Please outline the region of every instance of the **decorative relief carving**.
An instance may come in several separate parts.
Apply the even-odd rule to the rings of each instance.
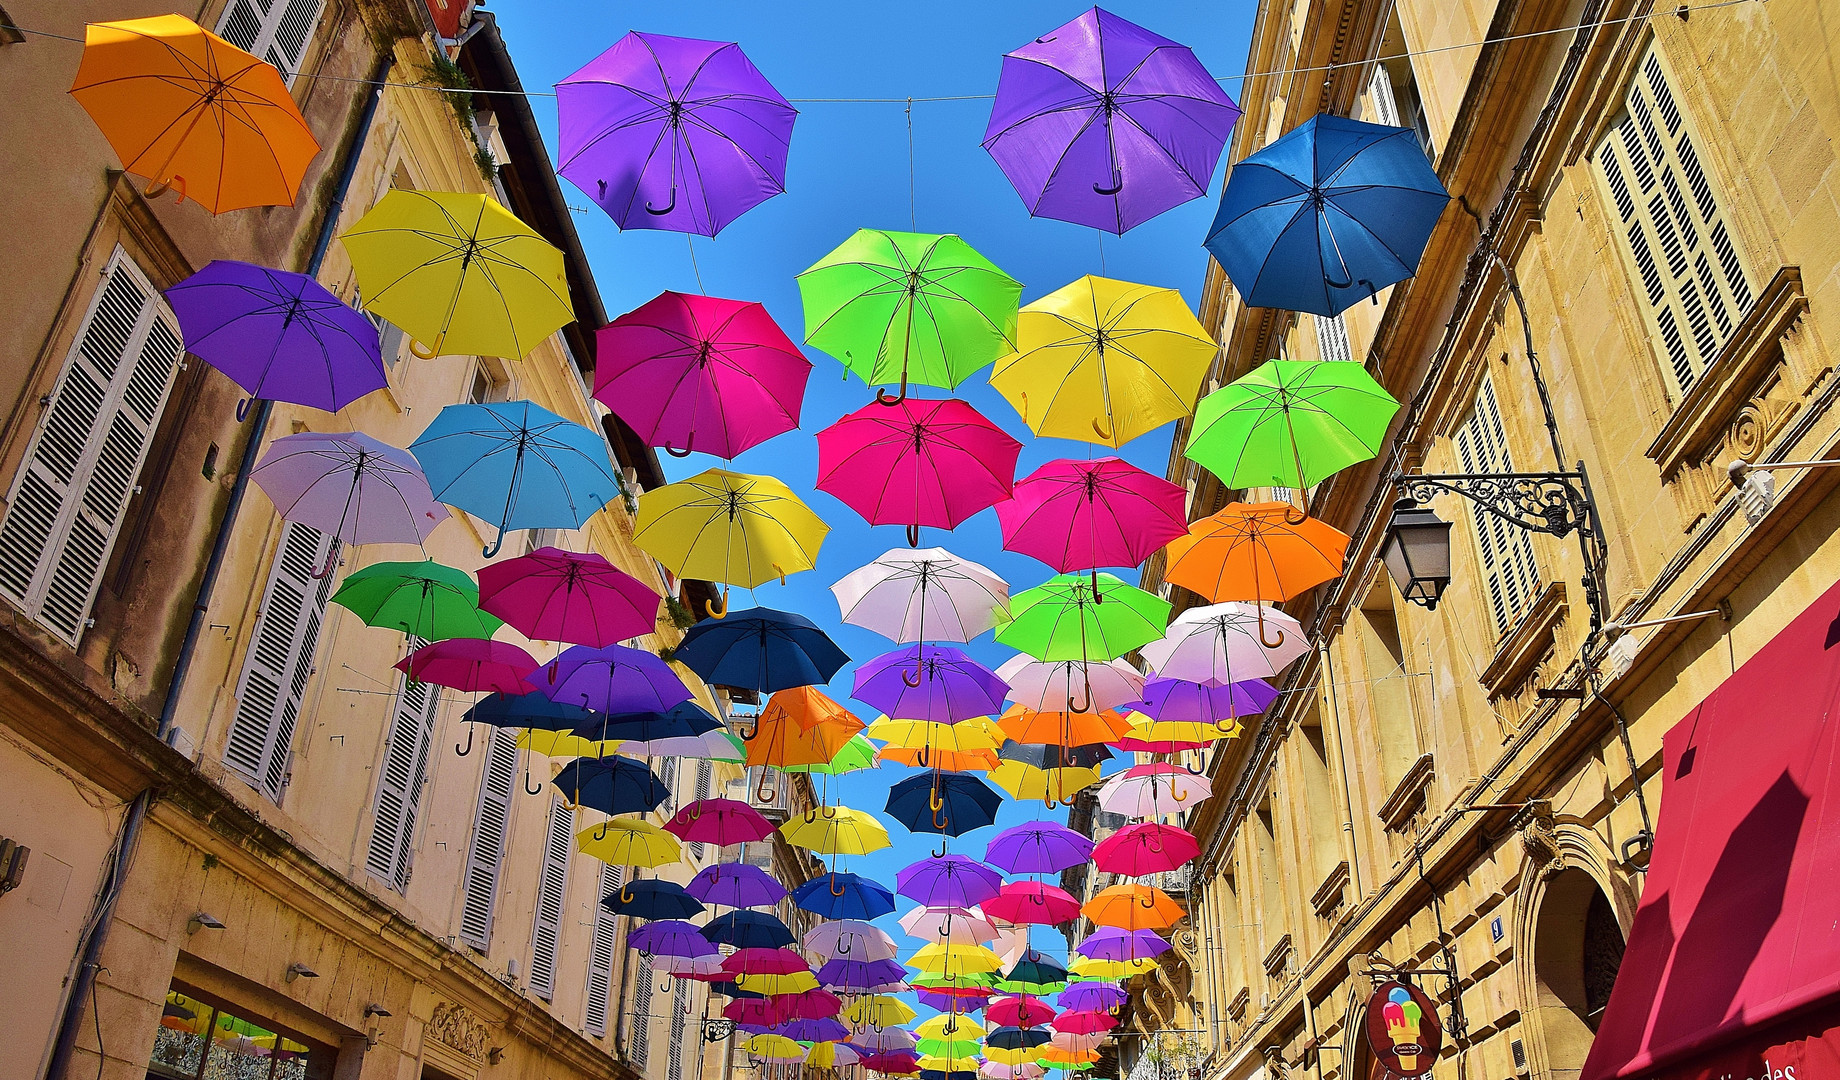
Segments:
[[[1551,804],[1544,800],[1536,800],[1529,803],[1516,814],[1514,822],[1525,857],[1542,875],[1551,876],[1564,868],[1560,858],[1561,850],[1556,831]]]
[[[485,1056],[489,1042],[489,1033],[486,1026],[461,1005],[444,1002],[436,1006],[425,1032],[439,1042],[477,1060]]]

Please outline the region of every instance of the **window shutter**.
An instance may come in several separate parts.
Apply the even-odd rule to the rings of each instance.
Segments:
[[[216,33],[228,42],[265,60],[279,69],[285,82],[291,86],[305,56],[322,9],[323,0],[234,0],[220,20]]]
[[[236,693],[237,707],[230,727],[224,760],[227,767],[255,786],[272,801],[279,802],[287,772],[289,746],[314,659],[318,635],[334,577],[331,572],[316,580],[313,574],[328,565],[337,545],[335,539],[307,526],[289,522],[284,526]]]
[[[672,1014],[670,1023],[669,1054],[667,1070],[667,1080],[683,1080],[683,1060],[687,1011],[690,1006],[688,981],[680,978],[676,979],[671,1001]]]
[[[399,892],[406,892],[410,874],[415,827],[421,791],[425,781],[429,751],[440,702],[439,687],[403,676],[382,766],[378,775],[373,830],[368,849],[366,869]],[[426,643],[410,637],[411,648]]]
[[[532,939],[532,957],[530,971],[530,987],[547,1002],[553,998],[554,975],[560,936],[570,851],[573,845],[573,808],[564,802],[553,802],[547,830]]]
[[[584,1026],[591,1035],[604,1038],[609,1013],[612,967],[618,942],[616,930],[618,917],[603,904],[597,902],[584,1005]],[[603,863],[601,872],[600,896],[610,895],[620,887],[618,868]]]
[[[1477,534],[1483,576],[1497,633],[1506,633],[1527,608],[1538,588],[1538,574],[1529,533],[1482,508],[1479,504],[1472,504],[1472,515]],[[1457,432],[1455,440],[1461,472],[1473,474],[1494,474],[1514,471],[1492,381],[1484,379],[1471,414]]]
[[[1321,360],[1345,362],[1352,360],[1351,346],[1344,318],[1339,315],[1333,317],[1313,316]]]
[[[710,798],[713,778],[713,767],[711,762],[706,759],[698,762],[694,792],[694,798],[699,801]],[[702,842],[692,842],[689,847],[693,858],[700,860],[704,858],[706,853],[706,844]]]
[[[482,952],[488,951],[496,898],[496,887],[505,849],[518,760],[517,737],[512,730],[493,728],[488,745],[473,833],[466,866],[459,935],[461,941]]]
[[[76,646],[86,627],[94,598],[184,351],[176,324],[142,271],[117,247],[107,266],[15,481],[0,532],[0,590],[61,640]]]
[[[635,1005],[641,1001],[647,1003],[643,1009],[635,1007],[632,1014],[633,1028],[629,1051],[629,1061],[634,1068],[644,1070],[649,1056],[649,1046],[651,1021],[649,1001],[653,993],[654,970],[651,955],[641,953],[637,970],[635,988]]]
[[[1374,108],[1373,122],[1388,126],[1400,126],[1400,119],[1391,78],[1384,64],[1376,63],[1370,80],[1369,89]]]

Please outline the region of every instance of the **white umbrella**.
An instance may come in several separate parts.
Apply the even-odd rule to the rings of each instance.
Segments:
[[[624,741],[619,752],[638,757],[675,757],[689,759],[704,759],[739,763],[746,759],[746,749],[735,736],[723,729],[716,729],[694,736],[680,736],[648,741]]]
[[[966,642],[992,627],[1000,613],[1008,612],[1008,583],[982,565],[956,557],[943,548],[895,549],[845,576],[831,587],[841,610],[843,621],[869,629],[900,644],[924,640]]]
[[[1108,780],[1100,787],[1099,804],[1103,810],[1134,818],[1154,818],[1182,812],[1212,795],[1211,783],[1204,777],[1198,776],[1179,766],[1162,763],[1151,763],[1132,767]]]
[[[1081,1034],[1055,1031],[1050,1038],[1050,1045],[1058,1049],[1073,1052],[1084,1052],[1097,1050],[1102,1042],[1110,1036],[1106,1033]]]
[[[659,973],[682,977],[689,977],[713,975],[721,972],[724,957],[718,954],[704,957],[683,957],[658,955],[653,958],[654,967]]]
[[[900,927],[911,937],[934,942],[943,941],[954,944],[973,944],[996,940],[999,931],[977,908],[931,907],[917,907],[899,919]]]
[[[1142,647],[1141,654],[1160,676],[1196,682],[1212,680],[1225,684],[1241,680],[1272,677],[1311,648],[1298,620],[1272,608],[1249,602],[1236,601],[1185,610],[1171,622],[1163,637]]]
[[[1091,709],[1117,709],[1141,699],[1145,677],[1123,660],[1041,662],[1025,654],[1017,654],[997,669],[997,675],[1010,685],[1010,700],[1033,711],[1063,712],[1068,710],[1068,701],[1084,695],[1090,686]]]
[[[827,960],[842,957],[865,962],[894,959],[899,956],[895,941],[884,931],[869,923],[856,920],[837,920],[820,923],[804,935],[802,942],[807,950],[820,954]]]

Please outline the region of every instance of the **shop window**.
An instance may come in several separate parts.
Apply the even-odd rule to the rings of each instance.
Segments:
[[[291,87],[305,58],[323,7],[323,0],[232,0],[219,20],[216,33],[232,44],[266,60],[281,72],[284,81]]]
[[[460,941],[482,952],[488,951],[494,913],[498,879],[506,845],[514,786],[517,782],[518,747],[516,734],[509,729],[494,728],[487,746],[485,764],[464,880],[459,935]]]
[[[246,1015],[242,1011],[193,992],[175,988],[167,994],[147,1071],[149,1077],[164,1080],[330,1080],[336,1056],[331,1049],[294,1034],[278,1030],[275,1024]]]
[[[1539,575],[1529,532],[1485,510],[1480,503],[1471,503],[1471,515],[1476,533],[1480,564],[1493,621],[1498,634],[1509,632],[1529,606],[1539,589]],[[1506,435],[1492,380],[1484,378],[1470,415],[1457,430],[1454,438],[1460,471],[1469,474],[1500,474],[1514,471]]]

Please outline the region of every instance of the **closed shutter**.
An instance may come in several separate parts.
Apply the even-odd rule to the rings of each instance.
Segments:
[[[1625,252],[1633,265],[1642,303],[1658,337],[1666,371],[1677,393],[1685,393],[1714,360],[1754,298],[1743,264],[1728,229],[1719,196],[1704,169],[1688,119],[1681,111],[1659,48],[1651,46],[1625,96],[1626,114],[1608,133],[1595,155]]]
[[[489,739],[476,814],[463,885],[464,891],[458,936],[463,943],[483,952],[489,948],[498,879],[507,840],[510,811],[517,774],[518,751],[516,733],[510,729],[494,728]]]
[[[290,522],[283,528],[236,693],[237,707],[229,730],[224,765],[257,788],[272,801],[279,802],[286,778],[289,746],[310,675],[318,637],[334,575],[329,572],[316,580],[314,573],[330,565],[337,540],[310,527]]]
[[[632,1011],[633,1030],[629,1048],[629,1062],[635,1069],[644,1070],[649,1057],[651,1015],[650,1001],[653,991],[654,968],[650,954],[641,953],[634,983],[634,1007]],[[644,1002],[644,1008],[637,1007]]]
[[[687,1013],[690,1007],[688,981],[680,978],[676,979],[671,1001],[671,1011],[667,1080],[682,1080],[684,1048]]]
[[[1352,360],[1351,346],[1344,318],[1340,315],[1332,317],[1313,316],[1319,350],[1319,358],[1324,361],[1334,361],[1345,362]]]
[[[589,1034],[599,1037],[606,1036],[610,1002],[612,967],[617,945],[617,916],[604,905],[597,902],[590,959],[588,969],[584,1010],[584,1025]],[[603,863],[601,872],[600,893],[602,897],[610,895],[620,887],[619,869]]]
[[[68,644],[77,645],[87,624],[93,600],[168,396],[183,350],[176,322],[140,268],[118,246],[107,265],[14,483],[0,530],[0,592],[20,605],[27,614]]]
[[[712,763],[706,759],[698,762],[694,792],[694,798],[698,801],[710,798],[712,786],[713,772]],[[690,848],[693,858],[700,860],[706,855],[706,845],[702,842],[692,842]]]
[[[559,944],[570,854],[573,844],[573,807],[557,800],[552,805],[546,837],[533,932],[530,983],[532,990],[546,1001],[553,999],[554,976]]]
[[[367,871],[390,884],[397,892],[405,892],[409,881],[417,812],[440,702],[438,686],[412,679],[404,674],[382,764],[379,771],[372,832],[366,862]],[[411,637],[411,648],[426,643]]]
[[[1480,504],[1472,504],[1472,513],[1491,612],[1498,633],[1506,633],[1525,612],[1538,588],[1538,575],[1529,532],[1483,509]],[[1471,414],[1455,435],[1460,471],[1470,474],[1500,474],[1514,471],[1492,380],[1484,379]]]
[[[305,56],[323,6],[323,0],[234,0],[221,17],[216,33],[232,44],[266,60],[280,70],[284,80],[291,86]]]
[[[1374,113],[1372,122],[1387,126],[1400,126],[1400,118],[1390,74],[1384,64],[1376,63],[1370,80],[1369,91]]]

